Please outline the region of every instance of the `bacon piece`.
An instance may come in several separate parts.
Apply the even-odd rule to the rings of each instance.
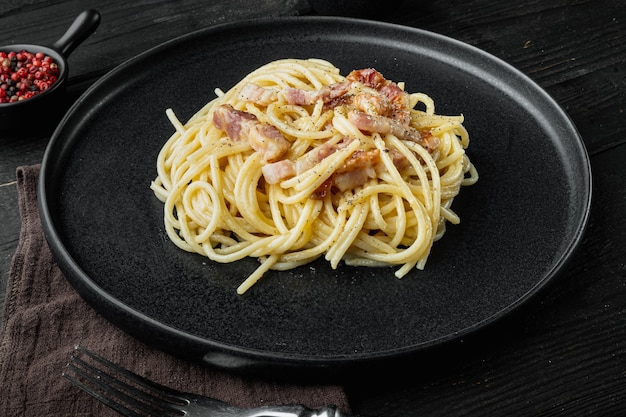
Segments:
[[[349,121],[355,125],[360,130],[384,134],[391,133],[402,139],[407,135],[408,131],[407,127],[397,122],[395,122],[390,118],[383,116],[373,115],[358,111],[353,111],[348,114]],[[416,141],[419,140],[419,132],[415,131],[418,137]]]
[[[343,81],[326,86],[319,90],[306,90],[295,88],[289,88],[285,89],[285,99],[289,104],[298,105],[310,105],[315,104],[318,100],[322,100],[323,103],[329,103],[344,95],[349,91],[351,84],[349,81]]]
[[[392,161],[393,165],[399,170],[401,170],[409,166],[410,165],[408,160],[404,154],[403,154],[399,151],[395,149],[391,149],[388,151]]]
[[[386,79],[386,83],[379,88],[378,91],[385,96],[392,102],[398,102],[400,106],[409,107],[409,94],[402,89],[394,82],[387,80]]]
[[[369,177],[366,171],[357,170],[355,171],[350,171],[335,175],[333,184],[342,192],[353,189],[364,184]]]
[[[332,154],[338,149],[339,149],[338,145],[325,143],[307,152],[295,161],[295,168],[298,175],[305,171],[311,168],[315,165],[320,162],[325,158]]]
[[[333,144],[325,143],[307,152],[294,162],[286,159],[270,164],[265,165],[262,169],[265,178],[268,183],[272,184],[302,173],[312,168],[324,159],[332,154],[346,145],[345,143]]]
[[[367,170],[374,167],[380,163],[380,153],[378,149],[370,149],[372,150],[362,151],[358,150],[354,152],[349,158],[345,160],[344,164],[337,171],[337,173],[343,173],[358,170]]]
[[[265,180],[269,184],[276,184],[284,180],[292,177],[296,175],[296,172],[294,164],[290,159],[284,159],[279,161],[263,165],[261,169]]]
[[[275,90],[261,87],[253,83],[246,83],[242,88],[239,94],[239,98],[244,101],[252,102],[256,104],[266,106],[277,100],[278,92]]]
[[[397,121],[388,117],[372,115],[357,111],[349,112],[348,119],[360,130],[385,134],[390,133],[402,140],[409,140],[417,143],[421,145],[429,151],[433,151],[439,144],[437,138],[431,135],[429,136],[429,140],[424,140],[420,132],[414,128],[404,125]]]
[[[373,115],[389,115],[391,110],[390,103],[388,99],[384,96],[380,94],[366,93],[361,93],[354,96],[354,105],[356,109],[368,114]]]
[[[376,168],[381,165],[380,153],[378,149],[373,149],[366,151],[355,151],[333,175],[319,187],[310,198],[317,199],[323,199],[327,194],[330,189],[334,186],[342,192],[362,186],[368,179],[377,177]],[[393,164],[400,169],[408,165],[408,160],[398,151],[391,149]]]
[[[247,130],[249,130],[249,125],[256,123],[258,123],[258,119],[253,114],[235,109],[230,105],[221,105],[213,112],[213,123],[217,128],[226,132],[227,136],[234,141],[241,141],[247,139]]]
[[[353,83],[347,80],[343,80],[345,81],[338,82],[324,88],[322,90],[323,99],[325,103],[337,98],[343,96],[348,93]]]
[[[345,94],[347,95],[336,96],[324,102],[324,110],[332,110],[337,107],[347,105],[345,106],[353,105],[354,96]]]
[[[370,178],[376,178],[376,173],[375,168],[380,162],[380,154],[378,148],[366,151],[355,151],[344,163],[342,167],[338,169],[334,178],[334,185],[342,192],[362,185]]]
[[[410,96],[395,83],[385,79],[381,73],[371,68],[352,71],[343,81],[326,86],[319,90],[306,90],[295,88],[286,89],[284,95],[286,101],[291,104],[298,105],[312,105],[321,99],[324,104],[325,109],[331,109],[343,105],[351,105],[369,114],[389,117],[405,125],[410,123]],[[365,88],[372,90],[356,93],[350,90],[362,90]]]
[[[252,148],[256,151],[262,154],[263,159],[267,162],[272,162],[280,160],[288,151],[292,145],[275,126],[259,122],[249,127],[248,136],[248,140]]]
[[[378,115],[388,116],[404,125],[408,125],[410,121],[410,98],[409,94],[400,88],[395,82],[385,79],[381,73],[371,68],[354,70],[345,78],[348,80],[360,82],[366,86],[375,89],[384,97],[388,100],[388,107],[385,108],[385,112],[379,112]]]
[[[229,138],[235,141],[247,140],[252,148],[261,154],[263,158],[266,162],[274,162],[280,160],[287,152],[290,148],[291,144],[275,126],[260,122],[255,115],[244,111],[234,109],[230,104],[219,105],[214,111],[213,116],[213,124],[218,128],[226,132]]]
[[[431,152],[436,149],[439,145],[440,144],[439,139],[435,136],[429,131],[422,131],[421,134],[422,140],[425,144],[424,147]]]
[[[327,194],[331,189],[334,184],[334,176],[331,176],[326,180],[312,193],[311,198],[315,200],[321,200],[325,198]]]
[[[394,120],[396,120],[402,124],[408,126],[411,120],[410,111],[410,95],[399,87],[396,83],[389,82],[379,90],[389,101],[391,114],[390,117]]]
[[[296,105],[309,105],[313,104],[317,101],[320,96],[319,91],[315,90],[305,90],[291,87],[284,90],[284,95],[285,99],[289,104]]]
[[[359,82],[371,88],[378,89],[388,82],[382,75],[381,73],[376,70],[372,68],[368,68],[364,69],[355,70],[351,71],[346,78],[346,80]]]

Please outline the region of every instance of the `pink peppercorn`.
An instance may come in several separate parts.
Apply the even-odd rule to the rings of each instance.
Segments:
[[[48,56],[41,52],[33,53],[26,50],[6,52],[0,51],[0,103],[7,103],[24,100],[48,89],[53,83],[57,81],[59,74],[59,68],[52,57]]]

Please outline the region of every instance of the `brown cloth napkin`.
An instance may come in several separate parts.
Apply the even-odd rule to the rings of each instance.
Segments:
[[[303,385],[265,380],[260,377],[248,378],[222,370],[183,361],[141,343],[109,323],[88,306],[71,287],[53,260],[42,230],[37,205],[37,185],[40,166],[36,165],[17,168],[17,183],[22,226],[18,247],[13,259],[8,280],[2,326],[0,330],[0,416],[81,416],[118,416],[115,412],[80,391],[61,376],[75,345],[80,344],[95,351],[103,356],[155,381],[173,388],[210,396],[237,406],[250,406],[300,403],[312,408],[333,404],[348,412],[350,407],[344,389],[339,385]]]

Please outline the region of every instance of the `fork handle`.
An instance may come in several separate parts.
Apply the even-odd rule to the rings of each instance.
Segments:
[[[187,416],[234,417],[360,417],[342,412],[337,406],[329,405],[316,409],[312,409],[300,404],[286,405],[270,405],[251,408],[242,408],[233,406],[214,399],[191,394],[187,394],[187,399],[191,402],[186,406]]]
[[[302,410],[298,417],[355,417],[357,416],[352,416],[342,412],[337,406],[328,405],[318,409],[310,409],[301,405]]]
[[[347,414],[341,411],[338,407],[330,405],[317,409],[313,409],[300,405],[285,405],[283,406],[266,406],[244,410],[240,417],[358,417],[353,415]]]

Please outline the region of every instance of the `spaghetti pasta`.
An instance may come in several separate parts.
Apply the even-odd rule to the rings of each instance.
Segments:
[[[445,232],[446,223],[459,224],[459,218],[450,207],[461,187],[475,183],[479,176],[465,152],[470,138],[463,124],[463,116],[436,115],[433,100],[424,93],[405,93],[403,84],[389,81],[374,69],[355,70],[345,77],[331,63],[317,59],[285,59],[269,63],[252,72],[228,91],[216,90],[217,97],[208,103],[186,123],[181,123],[170,108],[165,112],[176,130],[160,152],[157,162],[157,175],[150,187],[164,205],[164,225],[170,239],[181,249],[201,254],[216,262],[233,262],[246,257],[259,258],[260,266],[238,286],[237,292],[242,295],[269,270],[288,270],[310,262],[322,256],[336,269],[342,261],[353,266],[397,265],[396,276],[401,278],[414,268],[423,269],[433,245]]]

